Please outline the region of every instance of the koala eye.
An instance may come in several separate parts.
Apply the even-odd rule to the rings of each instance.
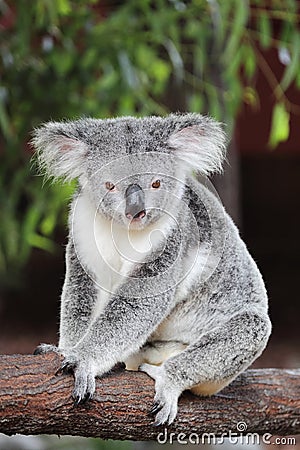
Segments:
[[[115,189],[115,185],[111,182],[106,182],[105,185],[106,189],[110,191],[116,190]]]
[[[155,189],[159,188],[161,183],[159,179],[158,179],[153,182],[152,183],[152,188],[156,188]]]

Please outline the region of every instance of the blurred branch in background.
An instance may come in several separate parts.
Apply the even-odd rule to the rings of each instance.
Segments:
[[[41,177],[34,176],[31,167],[32,152],[28,143],[30,130],[42,121],[83,116],[108,117],[119,115],[134,115],[165,114],[171,111],[185,110],[206,113],[229,124],[228,130],[230,135],[242,103],[250,104],[254,108],[261,108],[261,100],[256,89],[256,77],[258,68],[263,72],[272,89],[275,101],[269,142],[271,149],[289,137],[289,114],[299,112],[299,107],[291,102],[286,93],[292,83],[300,88],[300,54],[299,9],[297,0],[278,1],[252,0],[193,0],[188,2],[177,0],[129,0],[125,2],[103,2],[95,0],[38,0],[31,2],[24,0],[0,0],[0,127],[1,131],[0,144],[1,161],[0,174],[0,282],[3,287],[15,283],[34,246],[55,253],[55,245],[52,238],[56,229],[64,223],[66,199],[72,194],[73,186],[49,185],[48,189],[42,189],[43,182]],[[285,67],[281,80],[277,79],[263,53],[268,48],[276,48],[279,60]]]

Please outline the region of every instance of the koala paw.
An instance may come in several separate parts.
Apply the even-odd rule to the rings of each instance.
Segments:
[[[75,381],[74,388],[72,394],[74,401],[74,405],[76,406],[87,401],[91,400],[94,394],[95,390],[95,376],[96,374],[91,365],[87,361],[83,361],[73,356],[69,356],[64,358],[60,371],[64,373],[68,373],[72,372],[74,376]]]
[[[74,374],[75,380],[75,384],[72,396],[73,396],[75,405],[91,400],[94,394],[95,390],[95,374],[91,371],[87,370],[87,368],[83,366],[79,366],[75,369]]]
[[[145,363],[140,366],[138,369],[146,373],[155,380],[155,391],[154,404],[151,410],[150,409],[150,414],[156,414],[155,419],[154,425],[157,426],[167,423],[170,425],[174,420],[177,414],[178,404],[178,399],[181,393],[180,389],[174,386],[170,385],[170,382],[168,382],[163,366],[155,366]]]
[[[33,353],[34,355],[38,355],[45,354],[51,352],[55,352],[61,354],[61,353],[57,346],[56,346],[49,344],[45,344],[43,343],[36,347],[36,348]]]
[[[92,364],[79,358],[75,355],[67,355],[56,346],[48,344],[40,344],[34,351],[34,355],[45,354],[49,352],[55,352],[65,357],[60,368],[57,370],[56,375],[62,373],[66,374],[73,373],[75,379],[75,383],[72,395],[75,405],[86,402],[92,398],[95,391],[95,378],[96,372],[92,368]]]

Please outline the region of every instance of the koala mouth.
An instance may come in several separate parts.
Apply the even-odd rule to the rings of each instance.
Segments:
[[[146,216],[146,212],[147,211],[143,210],[139,212],[133,216],[129,213],[126,214],[126,217],[132,222],[138,222]]]

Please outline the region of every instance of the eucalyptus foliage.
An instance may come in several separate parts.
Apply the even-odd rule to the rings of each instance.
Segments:
[[[0,205],[0,272],[2,280],[20,270],[29,257],[32,247],[55,251],[52,237],[57,225],[63,222],[66,198],[71,195],[72,186],[52,185],[42,188],[43,181],[31,169],[31,150],[28,143],[30,129],[41,122],[49,119],[74,118],[81,116],[108,117],[118,115],[134,115],[165,114],[173,110],[183,110],[207,113],[232,125],[243,101],[259,108],[260,100],[254,84],[258,66],[263,71],[274,92],[276,103],[273,114],[270,146],[274,147],[289,136],[289,113],[296,108],[284,93],[293,82],[300,88],[300,34],[298,30],[299,14],[296,0],[189,0],[128,0],[124,2],[104,2],[93,0],[0,0],[0,32],[0,126],[1,130]],[[282,79],[277,80],[262,51],[274,48],[285,67]]]

